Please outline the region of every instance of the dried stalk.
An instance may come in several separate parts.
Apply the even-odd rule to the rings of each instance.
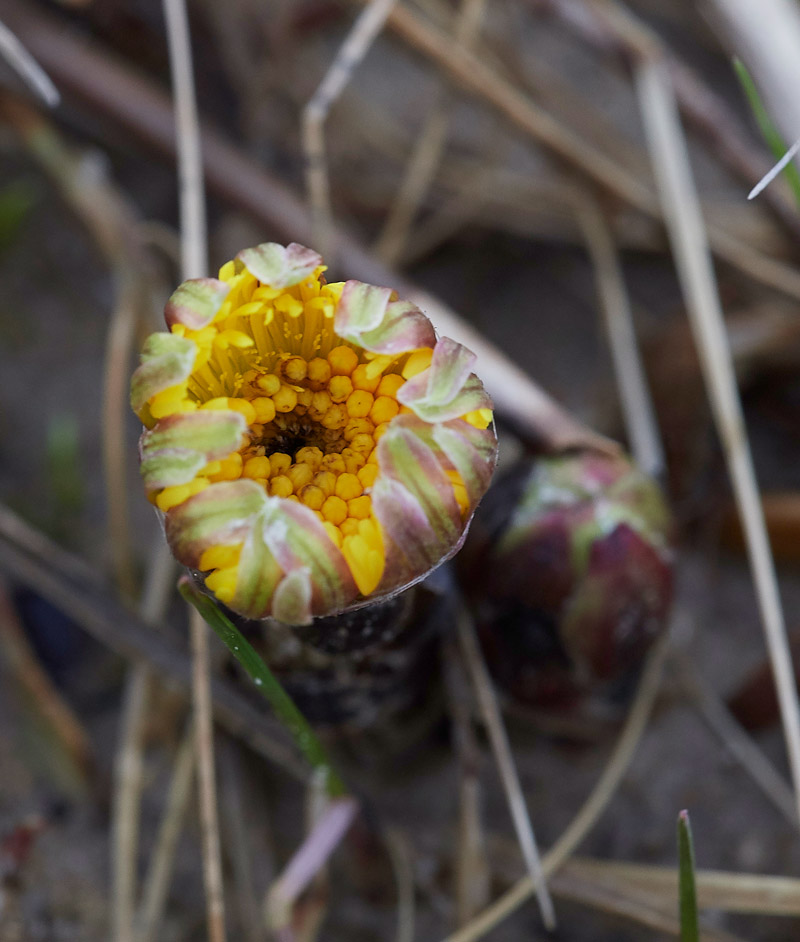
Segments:
[[[143,759],[145,730],[147,725],[147,706],[152,685],[151,671],[142,664],[131,668],[124,692],[119,730],[119,742],[115,756],[111,838],[112,861],[111,916],[111,931],[113,942],[132,942],[137,884],[140,813],[140,797],[143,789],[144,767]]]
[[[203,868],[209,942],[225,942],[225,913],[214,759],[210,680],[210,664],[207,625],[195,608],[190,610],[190,627],[193,662],[193,708],[200,806],[200,818],[203,853]]]
[[[307,191],[311,212],[311,227],[313,243],[330,263],[334,263],[336,247],[325,147],[324,122],[331,108],[343,91],[358,66],[381,31],[396,0],[368,0],[366,7],[357,18],[328,71],[302,112],[302,137],[306,160],[306,175]]]
[[[184,651],[125,607],[97,580],[96,573],[83,561],[66,552],[0,504],[0,566],[13,580],[31,588],[82,627],[101,643],[129,661],[147,663],[173,688],[189,696],[191,677],[190,664]],[[280,725],[257,709],[228,681],[213,677],[212,686],[215,716],[220,725],[259,754],[301,782],[308,779],[307,768],[287,742],[286,736]]]
[[[567,128],[481,60],[478,56],[448,42],[446,33],[426,23],[410,9],[398,5],[389,17],[388,24],[412,45],[443,69],[471,93],[486,101],[525,135],[543,146],[610,194],[650,217],[662,218],[657,195],[614,161],[579,135]],[[716,254],[757,281],[800,299],[800,275],[791,267],[766,256],[753,246],[743,244],[723,231],[709,227],[709,240]]]
[[[239,744],[228,738],[224,738],[220,752],[220,790],[221,794],[222,836],[225,846],[225,854],[232,872],[233,893],[237,906],[241,935],[245,942],[264,942],[264,931],[254,888],[252,860],[248,839],[250,831],[249,824],[253,819],[248,816],[249,811],[255,816],[263,815],[263,808],[248,808],[243,792],[245,783]]]
[[[695,873],[699,907],[747,914],[792,917],[800,917],[800,880],[791,877],[714,871],[698,869]],[[676,868],[585,858],[574,858],[564,865],[564,871],[591,878],[599,884],[628,887],[633,892],[649,897],[654,904],[673,909],[677,898],[678,874]]]
[[[601,210],[591,195],[587,194],[575,200],[577,217],[582,228],[594,268],[596,285],[610,350],[629,443],[637,465],[645,473],[658,477],[664,472],[664,455],[650,393],[646,379],[636,337],[632,313],[622,270],[613,240]]]
[[[614,884],[569,869],[565,866],[564,870],[553,876],[554,891],[558,891],[559,896],[591,907],[596,910],[627,919],[662,933],[679,936],[681,929],[679,921],[674,914],[677,886],[674,898],[670,906],[659,905],[649,898],[630,890],[625,884]],[[745,942],[743,938],[719,929],[705,927],[700,930],[699,937],[700,942]]]
[[[34,94],[47,106],[53,108],[61,102],[59,92],[46,73],[13,33],[4,23],[0,22],[0,55],[20,77]]]
[[[510,745],[495,694],[479,648],[472,620],[466,608],[462,607],[459,613],[457,623],[459,645],[470,675],[495,758],[516,832],[521,852],[529,873],[529,879],[534,886],[543,922],[548,931],[556,928],[555,912],[547,887],[532,825],[528,812]]]
[[[397,829],[388,829],[385,834],[385,843],[390,860],[397,890],[397,929],[394,942],[414,942],[416,913],[415,898],[414,871],[412,852],[403,833]]]
[[[396,196],[387,213],[383,227],[375,246],[376,255],[389,265],[397,264],[408,241],[408,234],[419,208],[429,189],[441,160],[449,127],[449,116],[448,112],[449,96],[440,89],[417,138]],[[472,46],[478,36],[485,13],[486,0],[461,0],[453,31],[455,42],[468,48]]]
[[[458,758],[459,788],[459,816],[458,841],[454,864],[455,874],[456,928],[466,925],[489,901],[491,873],[487,860],[485,835],[481,813],[480,750],[474,731],[471,712],[471,698],[455,645],[449,641],[444,646],[444,678],[446,686],[454,747]]]
[[[558,871],[595,824],[619,785],[647,724],[659,689],[667,642],[663,639],[651,652],[644,669],[635,698],[620,736],[600,778],[580,809],[561,836],[542,859],[542,870],[547,878]],[[519,880],[512,888],[465,927],[448,937],[444,942],[472,942],[481,938],[522,905],[535,891],[534,882],[527,876]]]
[[[388,18],[388,25],[472,94],[484,100],[522,132],[571,165],[611,194],[648,215],[658,215],[658,207],[655,195],[627,171],[561,123],[483,61],[478,54],[451,42],[446,33],[426,21],[407,6],[398,5]]]
[[[58,744],[54,757],[56,762],[66,760],[65,767],[71,784],[86,788],[92,765],[91,745],[86,732],[70,706],[63,698],[39,662],[15,610],[6,582],[0,574],[0,666],[5,667],[3,684],[13,683],[22,694],[29,707],[42,722]]]
[[[693,661],[684,652],[675,652],[674,658],[680,671],[681,679],[688,695],[695,704],[710,728],[719,738],[725,747],[747,772],[774,806],[793,824],[797,818],[793,792],[782,776],[755,742],[740,726],[719,698],[700,677]]]
[[[130,600],[135,597],[136,587],[128,521],[128,497],[125,483],[128,463],[124,433],[127,408],[127,375],[135,322],[143,307],[143,286],[146,276],[146,261],[137,234],[135,213],[114,187],[94,169],[92,155],[76,153],[65,144],[54,127],[29,106],[8,96],[2,96],[2,115],[14,129],[34,159],[53,182],[68,205],[87,228],[113,274],[116,300],[108,328],[104,364],[103,395],[103,449],[111,564],[120,591]]]
[[[205,196],[200,132],[192,68],[191,46],[185,0],[164,0],[164,5],[176,117],[176,133],[180,198],[180,216],[182,276],[186,279],[206,276],[208,267]],[[206,625],[197,610],[190,611],[190,630],[193,661],[192,678],[192,695],[197,761],[204,878],[209,942],[226,942],[224,897],[215,774],[208,637]]]
[[[132,939],[136,895],[140,804],[143,782],[145,735],[150,697],[154,682],[153,670],[141,662],[130,669],[126,683],[114,773],[114,793],[112,805],[112,921],[113,939],[127,942]],[[143,597],[139,608],[142,619],[149,625],[155,625],[163,617],[173,585],[174,562],[162,538],[151,554]]]
[[[663,204],[663,209],[715,420],[722,441],[747,542],[750,561],[777,688],[797,805],[800,813],[800,708],[777,582],[747,436],[708,245],[668,74],[661,62],[646,56],[635,69],[641,111]]]
[[[192,66],[191,45],[187,14],[184,0],[163,0],[175,110],[175,135],[178,165],[182,274],[183,280],[207,276],[208,271],[206,218],[203,165],[199,122]]]
[[[678,871],[674,868],[573,856],[550,880],[554,894],[601,911],[655,928],[671,935],[678,935],[679,927],[676,915],[678,896]],[[790,916],[798,906],[798,881],[789,878],[734,874],[711,871],[696,871],[698,893],[703,907],[741,912]],[[508,838],[491,833],[492,855],[496,862],[496,875],[503,880],[513,880],[520,869],[516,849]],[[738,936],[702,926],[700,938],[706,942],[742,942]],[[726,879],[731,881],[731,892],[726,891]],[[774,912],[768,912],[774,899]],[[741,897],[736,897],[736,890],[741,890]]]
[[[556,451],[571,447],[586,447],[609,451],[616,446],[587,428],[553,401],[520,369],[440,301],[419,290],[378,261],[342,230],[336,234],[337,253],[342,270],[349,276],[375,284],[392,285],[402,296],[413,297],[423,305],[439,331],[463,343],[479,356],[481,376],[494,399],[497,412],[515,426],[521,436],[534,444]],[[163,154],[175,155],[174,129],[168,100],[153,83],[70,36],[61,25],[15,0],[1,0],[0,7],[29,46],[64,88],[90,107],[94,115],[117,123]],[[287,238],[304,242],[311,239],[310,215],[305,207],[285,186],[208,129],[202,136],[205,168],[209,184],[220,197]]]
[[[603,6],[583,0],[531,0],[557,16],[560,22],[592,47],[618,59],[627,67],[636,56],[643,34],[658,46],[670,73],[681,114],[717,159],[750,188],[770,166],[763,149],[752,142],[738,117],[725,100],[703,81],[702,77],[690,68],[667,46],[659,41],[657,36],[647,29],[629,8]],[[794,204],[780,191],[774,189],[765,197],[770,209],[788,234],[797,239],[800,235],[800,217]]]
[[[195,765],[195,732],[190,724],[178,749],[162,818],[147,872],[143,884],[142,901],[136,924],[135,942],[153,942],[157,939],[165,907],[175,860],[175,853],[191,797],[191,790]]]
[[[800,45],[800,12],[791,0],[760,0],[755,4],[746,0],[707,0],[706,4],[713,12],[727,34],[732,51],[743,60],[759,88],[768,112],[783,134],[788,145],[797,138],[800,127],[800,105],[796,92],[800,78],[800,61],[796,52]]]

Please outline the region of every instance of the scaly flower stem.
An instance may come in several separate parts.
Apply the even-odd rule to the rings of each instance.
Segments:
[[[188,578],[184,576],[179,583],[179,589],[184,598],[194,606],[239,662],[271,705],[276,715],[288,730],[300,750],[313,767],[324,775],[327,792],[331,798],[341,797],[347,790],[343,782],[334,769],[323,746],[305,718],[260,656],[230,620],[221,612],[212,599],[200,592]]]

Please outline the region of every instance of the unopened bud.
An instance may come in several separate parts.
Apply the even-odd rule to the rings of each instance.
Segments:
[[[664,625],[671,599],[672,577],[668,511],[658,485],[622,457],[578,453],[523,462],[499,480],[488,495],[478,515],[462,559],[467,591],[473,595],[487,650],[498,674],[521,698],[543,705],[569,700],[582,691],[618,680],[635,668]]]

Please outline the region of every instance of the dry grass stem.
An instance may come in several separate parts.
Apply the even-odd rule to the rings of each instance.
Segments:
[[[57,89],[46,73],[14,34],[4,23],[0,22],[0,55],[22,79],[36,96],[47,106],[53,108],[60,104],[60,96]]]
[[[437,171],[446,140],[449,121],[440,96],[426,120],[425,124],[416,141],[394,200],[390,206],[383,227],[375,245],[375,252],[386,264],[395,265],[404,257],[404,252],[409,241],[409,232]]]
[[[790,917],[800,917],[800,880],[789,877],[714,871],[698,869],[695,874],[699,907],[755,915]],[[675,868],[584,858],[572,858],[564,867],[564,872],[591,878],[594,882],[611,887],[623,887],[665,909],[674,910],[678,887],[678,873]]]
[[[508,804],[522,855],[529,873],[529,878],[535,890],[543,922],[549,931],[556,927],[555,911],[547,888],[534,833],[510,745],[490,677],[483,661],[472,621],[467,609],[462,606],[458,618],[458,637],[460,649],[473,685],[481,714],[485,724]]]
[[[118,276],[118,297],[108,330],[105,360],[102,429],[104,461],[110,540],[117,584],[124,597],[131,598],[136,591],[129,523],[126,475],[128,457],[124,431],[126,427],[128,374],[136,324],[142,304],[141,280],[126,262]],[[153,679],[149,668],[141,664],[133,667],[127,680],[115,767],[115,786],[112,810],[112,913],[113,938],[118,942],[132,942],[136,892],[140,800],[143,784],[144,731]],[[145,621],[154,622],[163,614],[168,596],[165,580],[173,573],[171,558],[160,549],[162,541],[151,557],[147,583],[140,610]]]
[[[136,585],[130,539],[126,479],[128,460],[124,431],[127,411],[127,378],[136,322],[143,305],[143,285],[146,281],[147,266],[137,236],[135,212],[106,177],[93,154],[76,152],[65,144],[55,127],[22,102],[7,100],[3,102],[4,114],[72,210],[86,227],[111,270],[115,290],[114,309],[108,326],[104,363],[102,411],[102,437],[111,565],[118,588],[129,601],[135,597]]]
[[[200,133],[192,67],[191,46],[185,0],[163,0],[175,106],[178,167],[182,272],[183,279],[206,276],[208,264],[204,180]],[[198,612],[192,608],[189,619],[192,655],[192,696],[197,764],[204,881],[209,942],[226,942],[224,897],[215,772],[208,629]]]
[[[144,293],[142,285],[146,277],[140,245],[137,251],[129,251],[136,239],[134,227],[128,213],[123,214],[121,202],[110,192],[102,202],[110,209],[121,207],[116,216],[108,214],[106,221],[94,229],[99,231],[115,273],[116,293],[115,304],[108,328],[104,358],[102,430],[103,456],[111,556],[116,582],[121,593],[130,601],[135,597],[136,581],[132,552],[128,505],[127,471],[129,458],[125,433],[128,410],[128,376],[132,355],[136,325],[142,313]],[[90,187],[84,198],[87,203],[105,195],[90,192],[100,187]],[[120,230],[109,238],[102,238],[104,229],[108,228]],[[91,209],[86,214],[91,219]]]
[[[306,160],[306,175],[307,191],[312,217],[312,243],[331,264],[335,258],[334,226],[330,195],[330,187],[325,150],[324,124],[330,109],[345,88],[355,69],[360,63],[381,31],[396,0],[368,0],[368,4],[358,17],[325,76],[304,109],[302,117],[302,137]]]
[[[315,942],[326,915],[330,890],[329,866],[326,859],[320,866],[309,882],[308,887],[303,894],[304,899],[294,910],[294,929],[296,937],[292,942]],[[325,773],[315,770],[306,788],[305,815],[306,838],[309,838],[322,820],[329,805],[329,795]],[[268,893],[264,909],[269,923],[270,898]]]
[[[406,6],[398,5],[389,16],[388,25],[471,93],[484,100],[527,136],[535,140],[609,192],[649,215],[658,213],[655,195],[625,170],[561,123],[488,65],[475,53],[452,42],[446,33],[423,19]]]
[[[56,742],[55,753],[62,752],[66,761],[67,773],[78,789],[87,785],[92,762],[91,745],[86,732],[70,705],[63,697],[39,661],[15,609],[5,580],[0,575],[0,661],[4,684],[16,684],[27,705],[41,720]],[[58,754],[52,757],[58,762]]]
[[[177,752],[163,814],[143,885],[142,900],[136,923],[135,942],[153,942],[157,941],[170,887],[176,851],[191,797],[195,763],[195,733],[190,723]]]
[[[137,317],[141,301],[140,291],[133,280],[123,275],[115,307],[108,329],[104,370],[102,408],[103,452],[111,557],[117,585],[122,595],[130,601],[135,595],[136,582],[131,550],[126,473],[129,459],[125,433],[128,404],[128,375]]]
[[[389,856],[397,892],[397,926],[395,942],[414,942],[415,936],[416,907],[414,870],[412,850],[401,830],[389,828],[384,835],[387,852]]]
[[[208,641],[208,628],[198,612],[192,608],[190,612],[190,629],[193,661],[192,680],[194,725],[198,776],[201,832],[203,851],[203,870],[205,889],[209,942],[226,942],[224,897],[214,758],[210,679],[210,663]]]
[[[650,217],[661,218],[658,198],[652,190],[581,136],[562,124],[474,54],[449,42],[446,34],[425,22],[407,7],[397,6],[388,18],[388,24],[413,46],[449,74],[471,93],[487,102],[525,135],[540,144],[608,192]],[[716,228],[709,228],[709,238],[716,254],[757,281],[796,298],[800,298],[800,275],[792,267],[769,258],[752,245],[742,243],[730,235]]]
[[[664,214],[715,420],[723,446],[747,543],[767,644],[772,662],[797,803],[800,810],[800,710],[775,571],[758,490],[722,312],[700,210],[669,78],[662,62],[646,57],[637,68],[637,92],[663,205]]]
[[[794,825],[796,821],[795,799],[791,788],[756,743],[740,726],[720,699],[703,681],[689,656],[683,652],[675,652],[673,657],[685,689],[712,731],[716,734],[729,752],[736,759],[775,807]]]
[[[136,234],[134,213],[104,176],[93,169],[91,157],[75,154],[62,142],[56,131],[19,103],[10,111],[28,146],[90,232],[114,274],[116,301],[107,336],[104,377],[102,431],[112,570],[121,593],[130,600],[134,595],[136,582],[129,534],[126,477],[128,461],[124,432],[127,409],[127,376],[135,325],[142,306],[143,256]],[[149,678],[148,669],[136,666],[124,702],[121,742],[115,768],[115,790],[112,813],[112,937],[126,942],[131,938],[138,842],[138,810],[141,787],[141,739]],[[172,569],[160,553],[153,560],[150,575],[156,586],[163,586],[163,576]],[[144,602],[153,621],[163,608],[166,592],[156,591],[156,604]]]
[[[780,175],[780,174],[800,150],[800,138],[791,146],[783,156],[750,191],[747,198],[751,200],[757,197],[761,192],[767,188],[772,181]]]
[[[465,925],[489,903],[491,892],[491,872],[487,861],[481,811],[482,791],[477,776],[462,772],[459,783],[459,829],[456,880],[456,927]]]
[[[481,812],[481,788],[480,781],[481,753],[474,731],[471,708],[472,700],[456,646],[449,641],[444,648],[444,676],[454,744],[459,766],[459,812],[458,841],[455,864],[456,928],[465,925],[489,902],[491,873],[486,853],[486,843]]]
[[[115,764],[114,791],[112,806],[112,914],[113,939],[127,942],[134,938],[133,931],[137,881],[140,805],[143,782],[145,731],[147,725],[149,703],[155,679],[152,668],[139,662],[130,669],[126,684]],[[151,554],[143,595],[139,608],[142,619],[153,626],[163,617],[173,585],[175,567],[173,559],[163,538],[159,539]]]
[[[583,425],[530,380],[522,369],[490,347],[480,333],[466,323],[437,298],[410,284],[401,289],[403,296],[415,302],[431,319],[438,331],[464,345],[478,356],[478,368],[499,412],[525,439],[554,452],[576,447],[585,447],[611,454],[618,453],[619,447],[616,443]]]
[[[630,448],[638,465],[644,472],[657,477],[664,472],[664,455],[650,393],[647,383],[637,341],[630,302],[625,285],[624,277],[612,237],[600,208],[590,194],[576,200],[576,214],[581,225],[594,269],[596,285],[611,355]]]
[[[768,112],[788,143],[796,139],[800,125],[800,105],[796,93],[800,79],[800,61],[796,52],[800,46],[800,12],[791,0],[761,0],[757,4],[746,0],[709,0],[708,5],[716,15],[729,39],[731,50],[743,60],[758,86]]]
[[[559,838],[544,856],[545,873],[554,873],[569,858],[597,821],[616,791],[630,763],[649,719],[659,691],[669,638],[664,638],[653,648],[645,665],[633,703],[620,736],[600,778],[579,811]]]
[[[599,779],[584,803],[556,843],[544,855],[541,868],[548,878],[557,872],[592,828],[609,803],[621,781],[649,720],[660,686],[667,641],[663,639],[651,652],[644,668],[634,700],[620,736]],[[472,942],[481,938],[522,905],[534,892],[534,883],[529,876],[525,876],[500,898],[466,926],[448,937],[444,942]]]
[[[552,877],[550,883],[554,895],[673,935],[679,935],[677,914],[678,872],[675,868],[614,861],[595,858],[572,857]],[[798,901],[790,895],[797,890],[796,880],[704,871],[697,871],[698,884],[703,883],[702,904],[704,908],[726,910],[731,902],[730,911],[768,913],[760,911],[769,907],[771,898],[778,900],[772,915],[791,915]],[[498,877],[506,881],[519,871],[516,849],[507,838],[492,833],[490,837]],[[741,942],[740,938],[722,930],[701,926],[701,938],[707,942]],[[734,892],[741,888],[743,896],[735,901]],[[731,882],[731,892],[727,888],[728,877]],[[774,878],[777,886],[769,886]]]
[[[677,894],[677,884],[670,906],[664,906],[628,887],[623,883],[612,884],[605,880],[596,879],[594,874],[589,875],[566,868],[553,877],[553,889],[559,896],[603,912],[635,922],[657,932],[680,936],[680,923],[675,914]],[[746,942],[742,938],[722,930],[705,927],[700,929],[700,939],[704,942]]]
[[[193,75],[191,45],[185,0],[163,0],[175,112],[175,136],[178,160],[178,169],[182,272],[183,279],[202,277],[208,274],[207,241],[207,229],[204,186],[204,175],[199,122]]]
[[[388,210],[384,225],[375,245],[376,254],[388,264],[395,264],[402,255],[415,217],[430,187],[440,163],[446,140],[450,122],[448,112],[449,96],[440,89],[432,104],[422,129],[418,136],[396,195]],[[478,36],[485,14],[486,0],[461,0],[454,24],[454,38],[457,43],[468,48],[472,46]]]
[[[97,581],[96,574],[79,559],[64,551],[0,504],[0,565],[9,576],[50,602],[105,646],[120,656],[134,662],[145,662],[188,697],[191,685],[191,667],[184,651],[124,606]],[[280,725],[254,706],[232,683],[219,678],[212,678],[214,715],[221,725],[255,752],[277,765],[298,782],[308,781],[308,769],[290,745]]]
[[[143,665],[136,665],[131,671],[126,684],[119,733],[119,741],[114,766],[114,786],[112,808],[111,846],[112,852],[112,882],[111,903],[112,937],[115,942],[132,942],[137,885],[140,809],[140,798],[143,787],[143,767],[144,739],[147,722],[147,706],[152,683],[151,671]]]
[[[611,4],[591,4],[581,0],[546,0],[548,10],[556,14],[562,23],[592,47],[627,63],[636,58],[644,37],[652,48],[658,48],[669,69],[681,114],[714,156],[749,187],[768,169],[763,148],[753,143],[738,116],[723,97],[704,81],[702,75],[687,66],[672,49],[643,24],[629,8]],[[791,200],[782,192],[773,189],[767,196],[768,205],[786,232],[796,239],[800,234],[800,217]],[[719,226],[720,231],[729,231],[727,226]],[[757,239],[752,244],[761,245]]]
[[[391,285],[404,297],[414,298],[430,316],[439,331],[468,346],[479,357],[481,375],[494,400],[497,411],[507,419],[524,439],[554,451],[572,447],[587,447],[614,452],[615,445],[568,414],[507,357],[443,303],[390,270],[344,232],[336,232],[337,257],[347,275],[375,284]],[[13,24],[51,73],[70,87],[73,94],[103,118],[119,124],[162,153],[173,155],[176,147],[169,101],[155,85],[89,46],[82,45],[40,13],[12,0],[4,0],[5,6],[13,12]],[[283,184],[212,131],[203,132],[203,149],[209,185],[227,202],[289,239],[311,240],[309,210]]]
[[[239,744],[231,739],[224,737],[220,754],[220,774],[221,812],[223,826],[222,835],[232,875],[232,891],[236,904],[241,935],[244,942],[264,942],[264,931],[255,890],[249,836],[256,818],[263,815],[264,807],[248,807],[245,798],[245,783]]]

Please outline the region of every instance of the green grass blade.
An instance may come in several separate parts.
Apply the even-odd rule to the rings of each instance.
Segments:
[[[699,932],[695,877],[695,864],[693,842],[688,812],[684,810],[680,812],[678,819],[679,877],[679,901],[681,942],[699,942]]]
[[[288,730],[300,750],[315,770],[324,774],[328,794],[332,797],[339,797],[347,792],[341,779],[335,771],[323,747],[308,722],[263,660],[242,634],[209,597],[200,592],[187,576],[179,581],[179,589],[184,598],[199,611],[201,615],[247,672],[272,707],[277,717]]]
[[[779,161],[787,151],[788,147],[770,117],[761,99],[755,84],[744,63],[734,56],[733,66],[760,131],[775,160]],[[800,208],[800,173],[794,163],[790,163],[784,171],[797,203]]]

